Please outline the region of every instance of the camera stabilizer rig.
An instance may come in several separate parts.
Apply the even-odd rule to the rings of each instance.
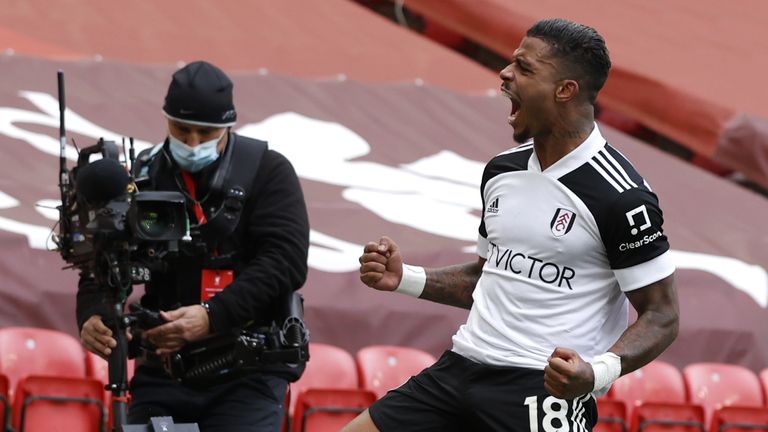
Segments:
[[[71,171],[67,169],[66,151],[64,77],[62,71],[58,71],[58,91],[60,118],[60,161],[59,184],[61,199],[58,236],[54,232],[53,239],[68,268],[78,269],[102,289],[112,308],[111,322],[105,323],[113,329],[118,344],[109,357],[109,383],[106,388],[113,393],[112,407],[114,430],[118,431],[126,423],[127,365],[127,342],[124,329],[138,317],[123,313],[125,301],[132,285],[149,281],[151,270],[160,265],[164,256],[178,251],[179,241],[190,238],[184,196],[177,192],[139,191],[120,159],[120,154],[114,142],[100,139],[97,144],[80,150],[76,166]],[[133,139],[131,139],[130,164],[134,163]],[[91,156],[101,154],[101,159],[91,162]]]

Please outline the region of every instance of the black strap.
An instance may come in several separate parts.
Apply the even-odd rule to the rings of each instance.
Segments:
[[[220,208],[208,217],[208,222],[201,227],[201,233],[205,239],[211,240],[227,236],[233,232],[238,224],[245,203],[250,195],[253,183],[264,154],[268,149],[267,142],[230,133],[227,145],[212,179],[208,195],[214,202],[221,202]],[[148,189],[153,189],[152,178],[158,175],[157,171],[161,164],[156,163],[160,154],[165,154],[161,148],[164,144],[160,144],[156,147],[149,148],[140,152],[132,169],[134,177],[139,185],[147,183]]]
[[[245,202],[250,194],[252,186],[263,156],[268,148],[267,142],[231,134],[230,139],[219,167],[211,183],[211,192],[214,197],[220,197],[221,204],[218,210],[208,217],[208,222],[201,227],[201,233],[208,238],[219,238],[227,236],[233,232],[238,224]]]
[[[150,175],[150,168],[157,155],[161,153],[164,143],[161,143],[143,150],[138,154],[131,168],[132,174],[134,178],[137,182],[146,181]]]

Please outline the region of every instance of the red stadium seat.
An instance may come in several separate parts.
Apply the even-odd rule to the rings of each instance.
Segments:
[[[300,379],[290,385],[288,398],[289,402],[286,407],[288,418],[292,420],[298,396],[303,390],[316,388],[331,389],[358,389],[358,380],[354,357],[344,349],[331,345],[319,343],[310,343],[309,349],[310,357],[305,370]],[[290,429],[289,425],[285,425]]]
[[[626,409],[624,402],[618,400],[603,398],[597,398],[598,420],[592,432],[627,432]]]
[[[371,391],[359,389],[331,389],[309,388],[301,391],[296,400],[292,432],[337,432],[376,400],[376,395]]]
[[[663,361],[655,360],[639,369],[623,376],[614,382],[608,395],[612,399],[623,401],[628,409],[627,417],[631,418],[635,407],[646,402],[685,404],[687,401],[685,383],[681,372],[674,366]]]
[[[363,348],[356,353],[356,359],[358,374],[361,388],[373,391],[379,399],[388,391],[401,385],[409,378],[436,362],[435,357],[428,353],[417,349],[405,347],[381,345],[375,345]]]
[[[764,407],[741,407],[727,406],[715,411],[710,432],[745,432],[757,430],[768,430],[768,408]]]
[[[704,407],[707,424],[712,420],[714,412],[724,406],[753,407],[763,407],[762,391],[758,377],[754,372],[742,366],[720,363],[695,363],[687,366],[683,369],[683,373],[687,388],[690,402],[696,404],[700,404]]]
[[[760,372],[759,377],[762,387],[764,399],[765,406],[768,407],[768,368],[767,368],[765,369],[764,369]]]
[[[3,431],[7,430],[10,410],[9,397],[8,398],[9,390],[9,383],[7,377],[3,375],[0,375],[0,427]]]
[[[14,398],[13,419],[13,427],[17,432],[58,431],[99,432],[103,429],[105,412],[103,404],[103,389],[100,381],[90,378],[55,377],[51,376],[37,376],[31,375],[19,381]]]
[[[92,352],[86,351],[86,377],[93,378],[99,380],[102,384],[102,388],[104,388],[104,403],[107,409],[107,428],[111,431],[112,425],[112,392],[105,388],[109,381],[109,375],[108,362]],[[129,383],[133,375],[135,361],[129,358],[127,365],[127,373],[126,382]]]
[[[11,399],[17,383],[23,378],[29,375],[50,375],[64,377],[85,377],[85,352],[77,339],[65,333],[47,329],[20,327],[8,327],[0,329],[0,373],[6,375],[9,381],[9,392]]]
[[[630,428],[631,432],[704,432],[704,422],[705,418],[703,409],[700,405],[646,402],[641,405],[637,406],[633,412]]]

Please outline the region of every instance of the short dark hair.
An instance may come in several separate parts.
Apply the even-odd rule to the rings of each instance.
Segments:
[[[603,37],[593,28],[567,20],[555,18],[542,20],[533,25],[527,32],[525,36],[541,39],[550,45],[553,56],[562,61],[561,65],[565,66],[568,74],[579,83],[581,89],[587,89],[590,102],[594,104],[598,94],[606,81],[611,64],[607,48]]]

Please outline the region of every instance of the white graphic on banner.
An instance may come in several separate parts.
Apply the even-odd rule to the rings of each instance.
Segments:
[[[746,293],[758,304],[764,308],[768,308],[768,273],[762,266],[749,264],[735,258],[706,254],[672,250],[672,256],[678,268],[698,270],[711,273],[721,278],[737,289]]]
[[[261,122],[243,125],[236,131],[241,134],[267,140],[272,148],[284,154],[292,162],[300,178],[343,187],[342,198],[363,207],[382,219],[431,234],[469,242],[475,242],[481,207],[478,190],[484,164],[445,150],[401,166],[390,166],[376,162],[355,160],[370,153],[371,147],[365,139],[350,129],[338,123],[322,121],[291,112],[273,115]],[[16,108],[0,107],[0,135],[20,140],[48,155],[59,156],[58,124],[58,101],[46,93],[23,91],[18,94],[42,111],[34,112]],[[768,277],[764,268],[728,257],[673,251],[678,267],[705,271],[715,274],[749,295],[761,306],[768,307]],[[310,236],[309,266],[323,272],[349,272],[357,270],[357,262],[362,246],[333,237],[313,229]],[[50,241],[51,228],[0,217],[0,230],[25,235],[31,248],[48,249],[53,247]],[[100,137],[120,142],[122,135],[91,123],[70,108],[66,114],[67,131],[96,139]],[[40,214],[53,221],[58,219],[58,212],[53,210],[60,202],[50,199],[38,200]],[[0,210],[20,206],[19,200],[0,190]],[[49,135],[24,129],[24,125],[51,127]],[[77,152],[69,145],[66,150],[67,159],[75,160]],[[137,151],[150,146],[150,142],[135,140]],[[474,246],[462,248],[469,253],[474,252]]]
[[[58,157],[60,153],[60,141],[58,137],[59,119],[59,105],[57,99],[45,93],[26,91],[20,91],[19,96],[26,99],[38,108],[42,113],[7,107],[0,107],[0,134],[24,141],[44,153]],[[65,113],[65,123],[68,134],[75,133],[92,138],[96,140],[102,137],[106,140],[121,141],[123,135],[100,127],[83,118],[71,109],[67,109]],[[51,134],[35,133],[17,126],[17,123],[23,125],[31,125],[51,127],[54,132]],[[66,157],[73,161],[77,159],[77,152],[73,146],[67,145],[65,152]],[[147,141],[135,140],[135,145],[137,152],[151,145]]]
[[[475,241],[479,219],[471,211],[480,209],[481,202],[477,191],[484,164],[464,158],[452,152],[445,151],[400,167],[393,167],[374,162],[352,160],[370,153],[370,145],[356,133],[340,124],[317,120],[294,113],[282,113],[270,117],[260,123],[247,125],[239,129],[238,133],[267,140],[271,147],[283,154],[291,161],[300,177],[324,183],[347,187],[341,195],[347,200],[359,204],[385,220],[437,235],[468,241]]]

